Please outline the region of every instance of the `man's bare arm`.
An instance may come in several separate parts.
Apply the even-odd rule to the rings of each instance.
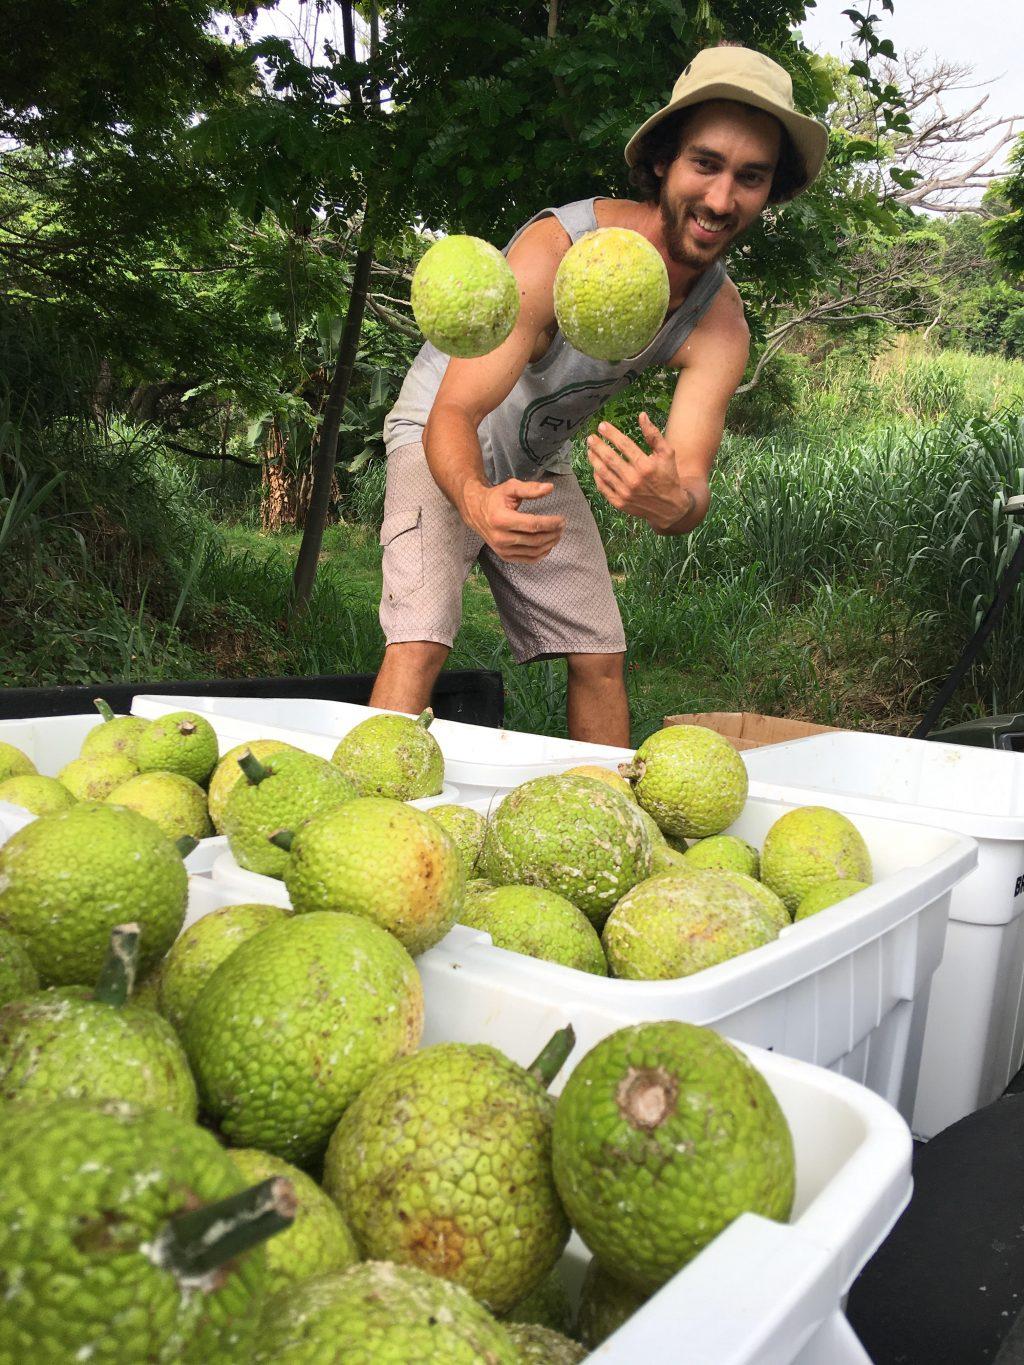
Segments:
[[[424,432],[424,445],[429,468],[436,482],[464,519],[503,560],[530,562],[546,557],[565,529],[562,517],[529,515],[519,511],[521,502],[551,492],[553,484],[510,479],[495,487],[486,479],[478,433],[479,423],[509,395],[525,369],[542,333],[553,324],[553,281],[560,259],[571,243],[558,221],[551,217],[531,226],[514,245],[507,258],[520,286],[520,313],[515,327],[504,343],[486,356],[468,360],[451,359],[442,380]]]

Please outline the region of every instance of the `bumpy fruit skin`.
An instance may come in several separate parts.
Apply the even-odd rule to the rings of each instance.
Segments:
[[[223,812],[228,796],[238,781],[244,778],[237,759],[248,750],[260,763],[271,754],[291,750],[295,747],[279,740],[265,739],[240,744],[227,751],[219,760],[209,782],[207,790],[208,812],[217,835],[223,833]]]
[[[428,814],[386,797],[356,798],[308,823],[295,837],[283,878],[294,908],[299,915],[313,911],[339,911],[373,920],[395,936],[415,956],[439,941],[453,925],[463,904],[464,876],[454,843]]]
[[[818,883],[839,879],[849,879],[869,883],[873,880],[870,854],[862,836],[850,820],[839,812],[822,806],[806,806],[788,811],[771,826],[763,842],[761,871],[763,882],[780,896],[793,915],[804,897]]]
[[[331,1139],[324,1165],[324,1187],[339,1203],[365,1255],[414,1265],[459,1284],[497,1313],[510,1308],[553,1268],[564,1247],[570,1230],[551,1179],[550,1142],[554,1101],[537,1082],[503,1054],[488,1045],[437,1044],[388,1068],[372,1081],[345,1114]]]
[[[370,1261],[340,1274],[318,1277],[270,1298],[263,1313],[259,1346],[252,1365],[519,1365],[520,1359],[503,1326],[458,1286],[406,1266]]]
[[[748,1210],[784,1222],[791,1212],[795,1182],[794,1148],[786,1120],[767,1082],[738,1049],[708,1029],[676,1020],[623,1028],[600,1042],[573,1070],[558,1101],[554,1125],[553,1168],[558,1191],[577,1231],[612,1276],[650,1292],[670,1278],[735,1218]]]
[[[136,751],[136,762],[141,772],[157,771],[178,773],[203,786],[216,766],[219,752],[217,736],[209,722],[194,712],[182,711],[168,714],[152,721],[140,737]]]
[[[36,991],[40,985],[38,975],[25,948],[16,936],[0,924],[0,1006]]]
[[[21,806],[34,814],[41,815],[68,808],[75,803],[76,796],[57,779],[39,775],[27,774],[0,781],[0,801],[6,802]]]
[[[581,1289],[576,1328],[576,1333],[583,1345],[592,1351],[610,1336],[647,1301],[648,1294],[613,1278],[594,1257],[588,1265]]]
[[[289,861],[289,852],[270,842],[270,836],[281,829],[294,833],[309,820],[334,809],[357,796],[356,786],[340,771],[325,759],[302,751],[292,750],[269,755],[262,764],[268,775],[256,784],[244,778],[232,788],[223,810],[222,825],[234,857],[240,866],[256,873],[281,878]]]
[[[508,1323],[522,1323],[539,1325],[568,1336],[573,1329],[573,1314],[572,1303],[557,1264],[547,1277],[505,1314],[502,1320]]]
[[[128,1003],[120,1007],[96,1001],[84,986],[41,992],[10,1003],[0,1010],[0,1101],[35,1102],[61,1099],[118,1100],[175,1114],[184,1119],[195,1120],[197,1112],[196,1088],[184,1053],[171,1025],[155,1011]]]
[[[282,922],[289,914],[284,908],[269,905],[245,903],[223,907],[206,915],[188,927],[173,944],[161,967],[158,1000],[159,1010],[174,1027],[180,1030],[188,1013],[203,987],[220,964],[244,943],[272,925]]]
[[[364,796],[382,796],[404,801],[440,794],[443,786],[444,763],[441,749],[427,728],[418,721],[402,715],[382,714],[361,722],[339,741],[331,761],[345,773]]]
[[[468,359],[486,354],[502,343],[510,334],[518,317],[520,302],[518,283],[504,256],[493,245],[477,237],[457,233],[435,242],[420,260],[412,277],[411,300],[415,320],[428,341],[444,354]]]
[[[687,976],[774,940],[780,932],[780,923],[764,906],[760,897],[738,884],[725,885],[726,875],[710,870],[684,871],[661,874],[636,886],[619,901],[605,925],[602,941],[612,976],[638,980],[672,979]]]
[[[132,810],[96,803],[79,803],[65,811],[42,816],[16,833],[0,849],[0,920],[22,939],[43,985],[94,984],[105,959],[111,930],[119,924],[137,922],[140,927],[138,972],[142,977],[164,956],[184,922],[189,881],[180,853],[152,822]]]
[[[722,868],[708,868],[703,870],[715,876],[723,887],[739,887],[748,892],[758,900],[769,917],[779,930],[789,927],[792,921],[790,914],[780,897],[757,879],[740,872]]]
[[[4,741],[0,741],[0,780],[12,777],[37,774],[37,770],[33,761],[20,749]]]
[[[151,772],[137,774],[112,789],[105,800],[110,804],[126,806],[151,819],[172,842],[184,836],[202,839],[212,834],[212,826],[208,817],[205,791],[190,779],[174,773]]]
[[[218,1120],[221,1131],[234,1146],[254,1146],[302,1166],[320,1156],[341,1114],[378,1071],[418,1046],[423,1022],[423,988],[412,960],[395,938],[367,920],[348,915],[315,913],[287,919],[238,947],[205,984],[186,1019],[182,1036],[198,1085],[202,1107]]]
[[[80,751],[80,757],[119,753],[134,763],[139,741],[151,723],[147,719],[130,715],[123,715],[97,725],[85,736]]]
[[[565,898],[553,892],[530,886],[505,886],[473,896],[464,906],[460,916],[460,923],[489,933],[495,946],[605,977],[609,972],[599,936],[588,918]]]
[[[507,1333],[518,1351],[521,1365],[577,1365],[589,1355],[585,1348],[561,1333],[539,1325],[517,1323],[506,1326]]]
[[[561,775],[568,776],[588,777],[606,784],[631,800],[635,800],[632,789],[629,783],[615,771],[596,765],[584,764],[566,769]]]
[[[74,759],[63,767],[58,774],[58,779],[78,801],[103,801],[113,789],[138,773],[133,761],[118,752],[102,754]]]
[[[490,820],[480,868],[486,876],[500,884],[530,884],[557,892],[585,913],[599,927],[615,903],[631,887],[650,874],[651,840],[634,803],[606,785],[587,778],[561,776],[540,777],[526,782],[506,797]]]
[[[748,775],[741,758],[723,737],[705,727],[673,724],[654,733],[638,748],[633,765],[622,765],[626,775],[632,776],[635,797],[668,837],[701,839],[722,832],[740,815],[748,794]]]
[[[130,1365],[143,1361],[166,1365],[232,1365],[251,1356],[266,1275],[263,1247],[244,1253],[203,1284],[183,1282],[169,1269],[159,1268],[146,1252],[169,1218],[243,1190],[244,1180],[212,1135],[176,1116],[114,1104],[99,1106],[65,1100],[45,1105],[10,1105],[0,1110],[0,1149],[4,1154],[4,1178],[0,1183],[0,1280],[6,1300],[0,1318],[0,1361],[5,1365]]]
[[[735,871],[756,879],[759,873],[759,857],[757,849],[742,839],[731,835],[713,835],[695,842],[685,853],[686,865],[695,868],[717,869]]]
[[[271,1238],[265,1245],[268,1275],[268,1294],[319,1275],[346,1270],[361,1259],[354,1239],[339,1209],[308,1175],[281,1159],[255,1149],[229,1149],[228,1153],[249,1187],[274,1176],[283,1176],[291,1182],[297,1202],[295,1217],[291,1226]]]
[[[670,294],[668,274],[659,251],[640,234],[628,228],[608,227],[588,232],[568,249],[557,270],[554,283],[554,308],[559,327],[573,348],[592,358],[615,362],[638,355],[650,344],[664,321]]]
[[[432,808],[428,815],[448,834],[455,846],[467,878],[473,878],[484,843],[487,827],[487,821],[484,815],[468,807],[457,804],[447,804]]]
[[[851,879],[837,879],[815,885],[799,902],[794,917],[794,921],[805,919],[867,888],[870,883]]]

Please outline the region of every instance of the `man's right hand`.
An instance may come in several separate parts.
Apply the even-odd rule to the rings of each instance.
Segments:
[[[471,484],[464,491],[460,511],[463,519],[503,561],[528,563],[540,561],[548,555],[560,538],[566,521],[562,516],[529,514],[519,510],[523,502],[545,496],[553,491],[553,484],[509,479],[497,485]]]

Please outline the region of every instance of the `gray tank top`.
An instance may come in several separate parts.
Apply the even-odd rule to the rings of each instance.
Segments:
[[[636,357],[615,363],[591,359],[573,348],[558,329],[545,354],[535,363],[529,364],[505,400],[481,421],[478,431],[487,476],[496,483],[508,478],[535,479],[541,472],[571,473],[571,439],[576,430],[608,400],[650,367],[666,365],[710,307],[727,273],[718,260],[695,283],[681,306],[669,314],[650,345]],[[407,374],[396,403],[385,420],[383,433],[387,452],[420,439],[449,358],[427,341],[421,348]],[[573,242],[598,227],[593,197],[560,207],[543,209],[521,227],[503,250],[505,255],[527,226],[551,214],[556,217]]]

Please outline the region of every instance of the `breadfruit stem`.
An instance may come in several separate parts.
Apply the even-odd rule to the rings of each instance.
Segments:
[[[137,922],[115,926],[111,931],[108,949],[93,995],[95,1001],[116,1007],[124,1006],[131,993],[136,976],[140,930]]]
[[[646,766],[643,760],[638,758],[629,763],[623,763],[618,765],[618,774],[628,781],[635,782],[640,780],[643,776],[646,770]]]
[[[179,1214],[166,1223],[146,1251],[152,1263],[182,1279],[198,1280],[216,1270],[230,1260],[291,1225],[296,1211],[296,1197],[291,1182],[283,1177],[273,1177],[236,1194],[201,1208]]]
[[[200,841],[193,836],[189,835],[182,835],[175,841],[175,846],[184,860],[198,845]]]
[[[95,698],[94,704],[104,722],[110,722],[117,718],[108,703],[103,698]]]
[[[556,1077],[575,1045],[575,1035],[573,1026],[569,1024],[555,1033],[526,1071],[546,1090]]]
[[[177,727],[179,734],[183,736],[189,736],[195,733],[197,727],[193,721],[186,720],[179,723]]]
[[[435,717],[432,709],[428,707],[417,717],[416,724],[427,730]]]
[[[238,763],[249,783],[255,785],[261,783],[269,774],[269,769],[262,764],[249,750],[245,750],[238,758]]]
[[[287,852],[291,851],[295,835],[293,831],[285,829],[278,829],[268,836],[269,841],[277,847]]]

